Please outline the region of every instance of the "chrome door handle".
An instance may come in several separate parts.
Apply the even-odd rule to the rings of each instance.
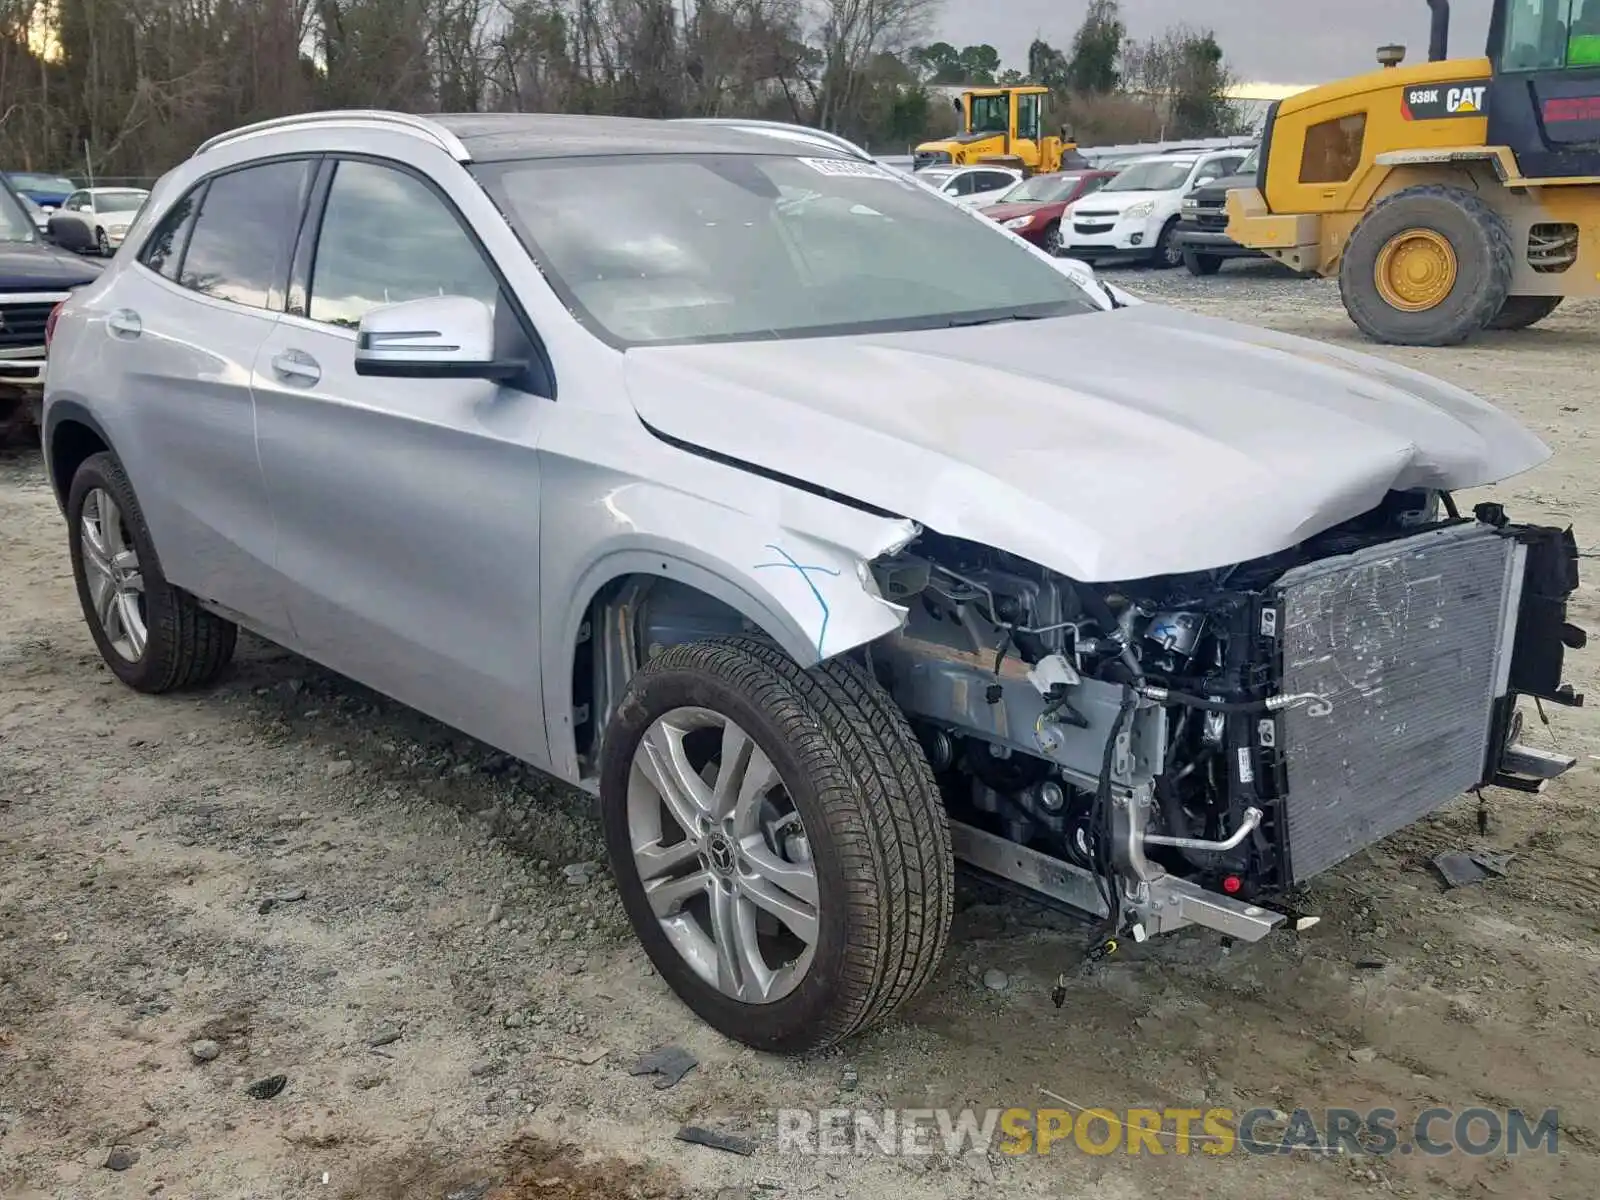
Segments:
[[[114,336],[130,339],[138,337],[142,332],[142,323],[138,314],[132,310],[122,309],[111,313],[107,319],[107,327]]]
[[[288,381],[312,384],[320,380],[320,366],[313,357],[299,350],[289,349],[275,356],[271,361],[272,368],[278,376]]]

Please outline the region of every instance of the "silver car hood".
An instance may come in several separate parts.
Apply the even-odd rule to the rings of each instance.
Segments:
[[[1527,470],[1549,457],[1549,447],[1507,415],[1461,389],[1389,362],[1321,343],[1150,304],[1111,312],[940,331],[642,348],[624,354],[632,405],[646,425],[667,438],[913,519],[932,530],[1005,550],[1083,581],[1114,581],[1223,566],[1275,553],[1377,505],[1391,488],[1458,489],[1487,484]]]

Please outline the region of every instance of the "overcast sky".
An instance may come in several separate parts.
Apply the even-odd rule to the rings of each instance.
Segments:
[[[1130,35],[1142,40],[1177,22],[1214,30],[1235,75],[1242,81],[1311,85],[1376,67],[1374,52],[1381,43],[1398,42],[1407,46],[1407,63],[1426,59],[1429,11],[1423,0],[1195,0],[1122,0],[1121,6]],[[1088,0],[1010,0],[989,4],[948,0],[936,31],[955,46],[986,42],[995,46],[1006,66],[1026,67],[1026,49],[1035,36],[1066,50],[1083,18]],[[1453,57],[1482,55],[1491,0],[1454,0],[1450,48]]]

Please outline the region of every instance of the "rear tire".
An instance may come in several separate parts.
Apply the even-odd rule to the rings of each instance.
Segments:
[[[924,753],[899,710],[864,669],[839,659],[805,671],[765,640],[737,637],[677,645],[659,654],[634,676],[606,731],[600,761],[600,801],[608,855],[623,905],[647,954],[668,985],[695,1013],[725,1035],[760,1050],[797,1053],[830,1045],[882,1020],[928,984],[944,951],[953,905],[953,860],[943,803]],[[763,948],[753,970],[744,954],[759,929],[753,914],[771,909],[746,888],[793,875],[797,862],[808,867],[815,903],[799,905],[812,940],[786,958]],[[726,756],[740,757],[728,728],[751,742],[728,785],[758,798],[719,813],[714,789]],[[673,775],[690,801],[687,824],[657,786],[666,762],[688,766]],[[724,955],[716,904],[749,904],[750,920],[721,917],[720,928],[753,932],[736,940],[741,953]],[[737,827],[741,807],[779,812],[776,825]],[[804,855],[777,854],[779,827],[807,843]],[[796,927],[783,920],[771,940]],[[670,855],[678,865],[658,870]],[[760,782],[749,783],[760,762]]]
[[[71,564],[83,613],[103,659],[117,677],[137,691],[154,694],[213,682],[229,664],[236,646],[237,626],[201,608],[194,597],[167,582],[132,487],[115,456],[106,451],[87,458],[72,478],[67,503]]]
[[[1495,330],[1513,331],[1528,328],[1547,317],[1561,304],[1563,297],[1553,296],[1512,295],[1507,297],[1499,312],[1490,322],[1488,328]]]
[[[1339,275],[1341,296],[1349,316],[1366,335],[1381,343],[1439,347],[1457,344],[1488,328],[1508,298],[1516,257],[1508,229],[1499,214],[1475,194],[1454,186],[1424,185],[1401,190],[1376,204],[1357,225],[1344,252]],[[1409,270],[1406,255],[1413,244],[1419,247],[1415,270]]]
[[[1185,251],[1183,255],[1183,262],[1190,274],[1198,277],[1215,275],[1219,272],[1223,261],[1220,256]]]

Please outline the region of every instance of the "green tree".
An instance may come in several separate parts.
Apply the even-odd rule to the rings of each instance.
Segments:
[[[958,59],[963,75],[960,82],[981,86],[993,85],[1000,70],[1000,56],[993,46],[985,44],[967,46],[961,50]]]
[[[1091,0],[1085,18],[1074,37],[1071,52],[1066,61],[1064,83],[1072,91],[1082,94],[1104,95],[1117,90],[1121,82],[1118,67],[1126,31],[1121,16],[1118,0]]]
[[[1032,82],[1055,89],[1062,89],[1067,86],[1069,60],[1061,51],[1038,38],[1029,45],[1028,54],[1027,78]]]
[[[927,46],[913,48],[909,53],[908,58],[930,84],[953,84],[962,82],[962,66],[960,53],[951,43],[940,41]]]
[[[988,44],[970,45],[959,50],[949,43],[943,41],[912,49],[906,57],[928,84],[937,85],[968,84],[982,86],[994,85],[1000,72],[1000,57],[994,47]]]

